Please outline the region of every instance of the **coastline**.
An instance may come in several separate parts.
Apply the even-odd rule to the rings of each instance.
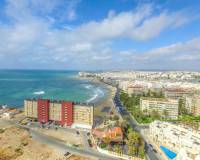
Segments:
[[[102,85],[107,89],[107,93],[106,97],[103,97],[105,98],[99,100],[95,103],[94,104],[95,108],[94,106],[94,116],[98,118],[104,118],[110,115],[109,112],[111,112],[115,115],[118,115],[118,112],[117,112],[113,103],[113,97],[114,97],[116,92],[116,88],[103,82],[96,78],[90,77],[92,78],[84,77],[78,77],[76,78],[88,80],[92,83],[98,85]],[[103,111],[105,107],[106,108],[110,111]]]

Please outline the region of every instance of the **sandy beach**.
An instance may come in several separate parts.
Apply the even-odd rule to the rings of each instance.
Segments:
[[[100,118],[102,118],[100,119],[105,118],[111,114],[108,114],[112,112],[115,115],[119,115],[119,114],[116,110],[113,102],[113,98],[116,92],[116,88],[101,81],[96,78],[86,78],[89,80],[93,83],[95,84],[104,85],[107,89],[108,90],[107,95],[103,100],[101,100],[95,104],[93,105],[95,105],[94,110],[94,117],[98,119]]]

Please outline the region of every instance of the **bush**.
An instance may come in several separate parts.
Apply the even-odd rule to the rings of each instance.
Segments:
[[[101,145],[100,143],[100,148],[104,149],[108,146],[104,143],[102,143]]]
[[[22,143],[23,146],[27,146],[28,144],[29,143],[25,141],[23,142]]]
[[[4,133],[5,130],[4,129],[0,129],[0,133]]]
[[[19,147],[15,149],[15,151],[18,155],[22,155],[23,153],[22,149],[20,148],[22,147]]]

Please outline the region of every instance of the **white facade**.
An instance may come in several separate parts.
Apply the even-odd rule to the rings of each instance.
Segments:
[[[150,136],[155,143],[159,145],[162,145],[175,152],[178,154],[176,159],[178,160],[182,160],[181,158],[184,152],[185,153],[186,153],[184,157],[188,160],[199,160],[196,158],[200,156],[200,135],[199,131],[195,130],[193,130],[184,126],[176,125],[178,124],[173,124],[168,122],[154,121],[154,122],[150,124]]]
[[[140,109],[143,111],[148,111],[146,112],[150,113],[154,110],[158,112],[161,116],[164,116],[164,112],[167,112],[166,118],[177,119],[178,115],[178,100],[169,99],[157,98],[150,98],[144,97],[140,99]]]

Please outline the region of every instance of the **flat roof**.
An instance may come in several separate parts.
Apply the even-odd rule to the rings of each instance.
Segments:
[[[178,102],[177,100],[173,99],[161,98],[157,98],[145,97],[141,97],[141,100],[145,100],[158,101],[166,102],[175,101],[173,102],[177,101]]]
[[[93,103],[79,102],[75,102],[67,100],[57,100],[53,99],[55,100],[49,99],[40,99],[41,100],[48,100],[53,103],[69,102],[73,103],[75,105],[81,105],[90,106],[94,106],[94,104]],[[29,101],[35,101],[39,100],[39,99],[33,98],[28,98],[24,100]]]

